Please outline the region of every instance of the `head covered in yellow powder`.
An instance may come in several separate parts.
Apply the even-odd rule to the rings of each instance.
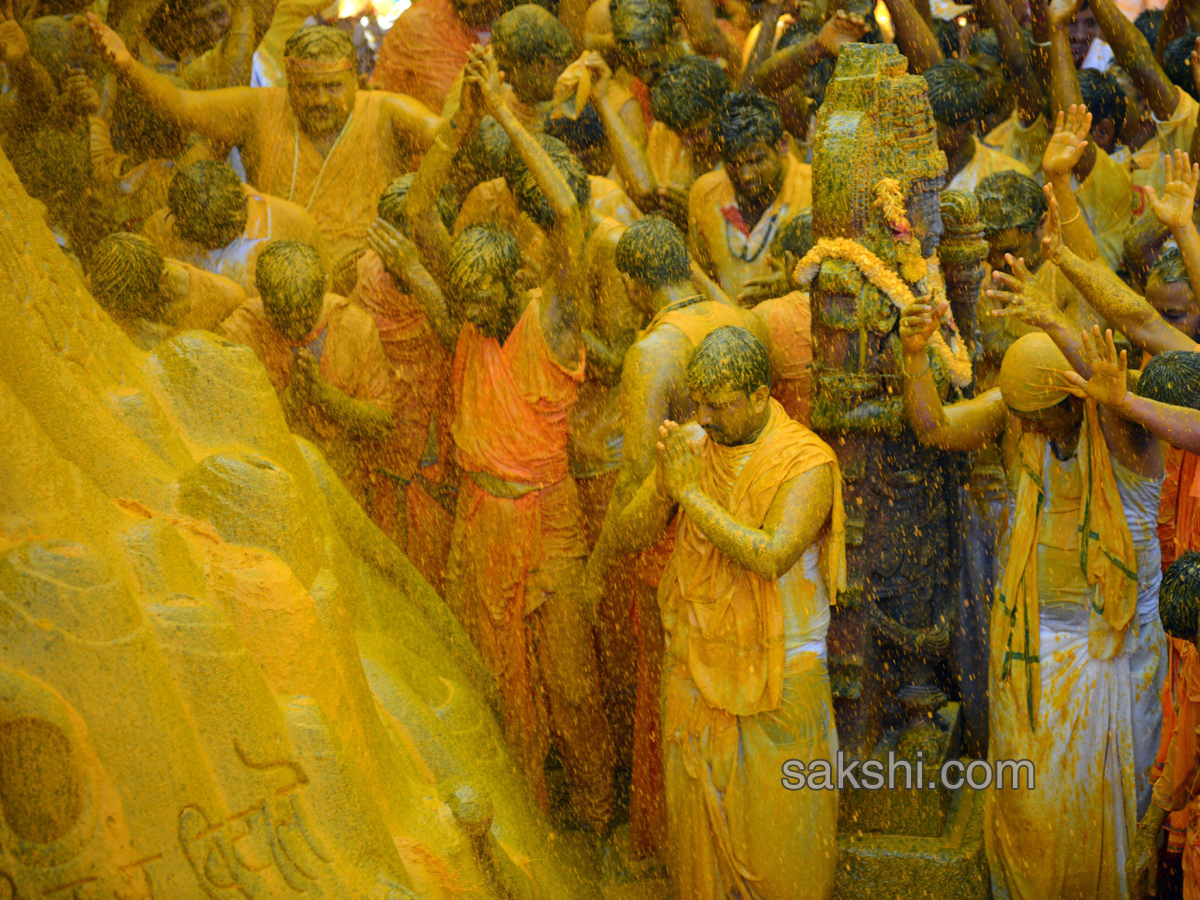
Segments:
[[[1056,372],[1071,371],[1071,365],[1050,337],[1044,331],[1021,336],[1005,354],[999,374],[999,385],[1005,404],[1015,413],[1033,413],[1055,406],[1071,394],[1059,384]]]

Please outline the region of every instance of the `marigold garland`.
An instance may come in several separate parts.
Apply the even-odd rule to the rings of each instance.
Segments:
[[[799,284],[807,286],[816,275],[822,263],[831,258],[852,263],[874,287],[883,292],[899,310],[918,302],[911,289],[886,263],[862,245],[845,238],[820,239],[816,245],[797,265],[794,276]],[[972,379],[972,365],[952,314],[948,314],[944,319],[953,333],[949,345],[939,330],[934,332],[930,341],[931,346],[946,364],[950,374],[951,383],[960,388],[966,387]],[[935,258],[929,260],[930,304],[937,307],[945,298],[945,286]]]

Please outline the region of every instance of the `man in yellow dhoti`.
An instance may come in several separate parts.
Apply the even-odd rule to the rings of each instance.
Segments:
[[[838,748],[824,646],[831,598],[845,583],[844,518],[838,462],[832,450],[770,398],[770,363],[765,347],[747,330],[726,325],[711,332],[694,350],[687,367],[688,388],[696,405],[696,420],[683,426],[667,421],[661,427],[657,467],[622,514],[622,523],[644,547],[655,541],[678,511],[678,538],[658,593],[668,643],[663,675],[663,739],[669,837],[667,859],[680,900],[829,898],[834,880],[837,792],[830,790],[785,791],[780,776],[787,761],[834,760]]]
[[[1163,464],[1157,442],[1141,428],[1072,393],[1063,376],[1071,367],[1058,341],[1094,379],[1118,377],[1095,362],[1096,355],[1068,340],[1068,326],[1058,320],[1046,324],[1051,333],[1029,333],[1013,343],[1000,366],[999,385],[975,398],[942,408],[925,347],[945,307],[912,305],[900,314],[906,374],[904,396],[911,426],[923,442],[951,450],[972,450],[1000,437],[1016,498],[1010,552],[992,609],[991,631],[989,760],[1031,760],[1036,783],[989,789],[985,801],[985,839],[994,897],[1015,900],[1129,897],[1124,867],[1138,816],[1150,803],[1150,774],[1162,719],[1157,697],[1164,676],[1166,647],[1156,604],[1161,562],[1155,527]],[[1004,279],[1017,292],[1035,291],[1027,271],[1017,267],[1022,280]],[[991,292],[1011,302],[1014,294]]]

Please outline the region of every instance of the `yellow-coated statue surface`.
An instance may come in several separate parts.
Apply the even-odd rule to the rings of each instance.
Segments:
[[[375,529],[315,449],[290,435],[267,375],[251,351],[204,332],[186,332],[146,355],[99,308],[36,214],[6,158],[0,156],[0,618],[0,897],[147,900],[274,900],[278,898],[589,898],[598,896],[591,867],[551,833],[504,747],[492,680],[452,615],[391,542]]]

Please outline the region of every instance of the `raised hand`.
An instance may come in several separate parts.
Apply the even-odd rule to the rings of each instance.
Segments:
[[[486,108],[490,111],[496,109],[497,105],[503,104],[502,94],[503,74],[499,68],[489,46],[477,53],[473,53],[465,69],[465,81],[477,85]]]
[[[1090,132],[1092,117],[1085,106],[1072,104],[1067,112],[1059,111],[1054,133],[1043,155],[1042,168],[1048,178],[1068,176],[1080,160],[1088,143],[1086,139]]]
[[[1053,27],[1064,27],[1072,21],[1082,5],[1082,0],[1051,0],[1048,11],[1049,24]]]
[[[1041,242],[1042,259],[1057,263],[1060,257],[1063,246],[1061,230],[1061,217],[1058,203],[1052,185],[1044,185],[1043,192],[1047,200],[1048,212]]]
[[[818,44],[827,55],[836,56],[839,52],[842,45],[859,40],[867,30],[867,25],[862,16],[845,12],[839,9],[825,23],[821,28],[816,37]]]
[[[993,279],[1003,290],[989,289],[986,295],[1005,304],[1002,308],[991,310],[991,316],[1001,318],[1018,318],[1027,324],[1040,328],[1047,328],[1058,320],[1061,313],[1051,297],[1032,284],[1033,277],[1022,259],[1014,258],[1010,253],[1005,258],[1012,270],[1012,275],[997,271],[992,274]]]
[[[367,240],[368,246],[377,253],[383,262],[385,269],[394,277],[403,282],[407,282],[407,273],[413,264],[419,260],[419,253],[414,243],[405,235],[389,223],[381,219],[377,219],[369,226]]]
[[[7,0],[4,10],[0,15],[0,47],[3,53],[3,61],[10,70],[28,58],[30,51],[27,36],[14,15],[12,0]]]
[[[698,449],[688,433],[673,422],[667,421],[660,428],[660,440],[657,445],[660,473],[660,489],[679,502],[684,492],[699,481],[701,466]]]
[[[88,12],[81,25],[89,29],[96,52],[103,60],[119,72],[126,72],[134,65],[134,59],[121,36],[97,17],[94,13]],[[77,23],[82,21],[76,18]]]
[[[1197,187],[1200,180],[1200,164],[1191,164],[1187,153],[1177,149],[1173,155],[1164,155],[1165,177],[1164,195],[1160,198],[1152,187],[1147,185],[1145,189],[1148,201],[1158,220],[1173,231],[1187,227],[1193,217]]]
[[[79,116],[92,115],[100,109],[101,101],[98,91],[89,76],[83,70],[70,70],[70,74],[64,81],[62,89],[62,98],[70,112]]]
[[[606,95],[611,85],[612,72],[607,62],[601,54],[593,51],[586,54],[585,65],[591,76],[592,82],[592,92],[599,96]]]
[[[1089,381],[1074,371],[1058,372],[1061,386],[1079,398],[1090,398],[1101,404],[1112,407],[1120,407],[1128,396],[1126,351],[1117,352],[1111,328],[1102,334],[1098,325],[1089,333],[1086,329],[1081,332],[1082,357],[1092,373]]]
[[[917,355],[924,352],[930,339],[939,326],[941,320],[949,310],[949,303],[944,301],[936,307],[918,303],[907,306],[901,311],[899,335],[902,347],[906,354]]]

